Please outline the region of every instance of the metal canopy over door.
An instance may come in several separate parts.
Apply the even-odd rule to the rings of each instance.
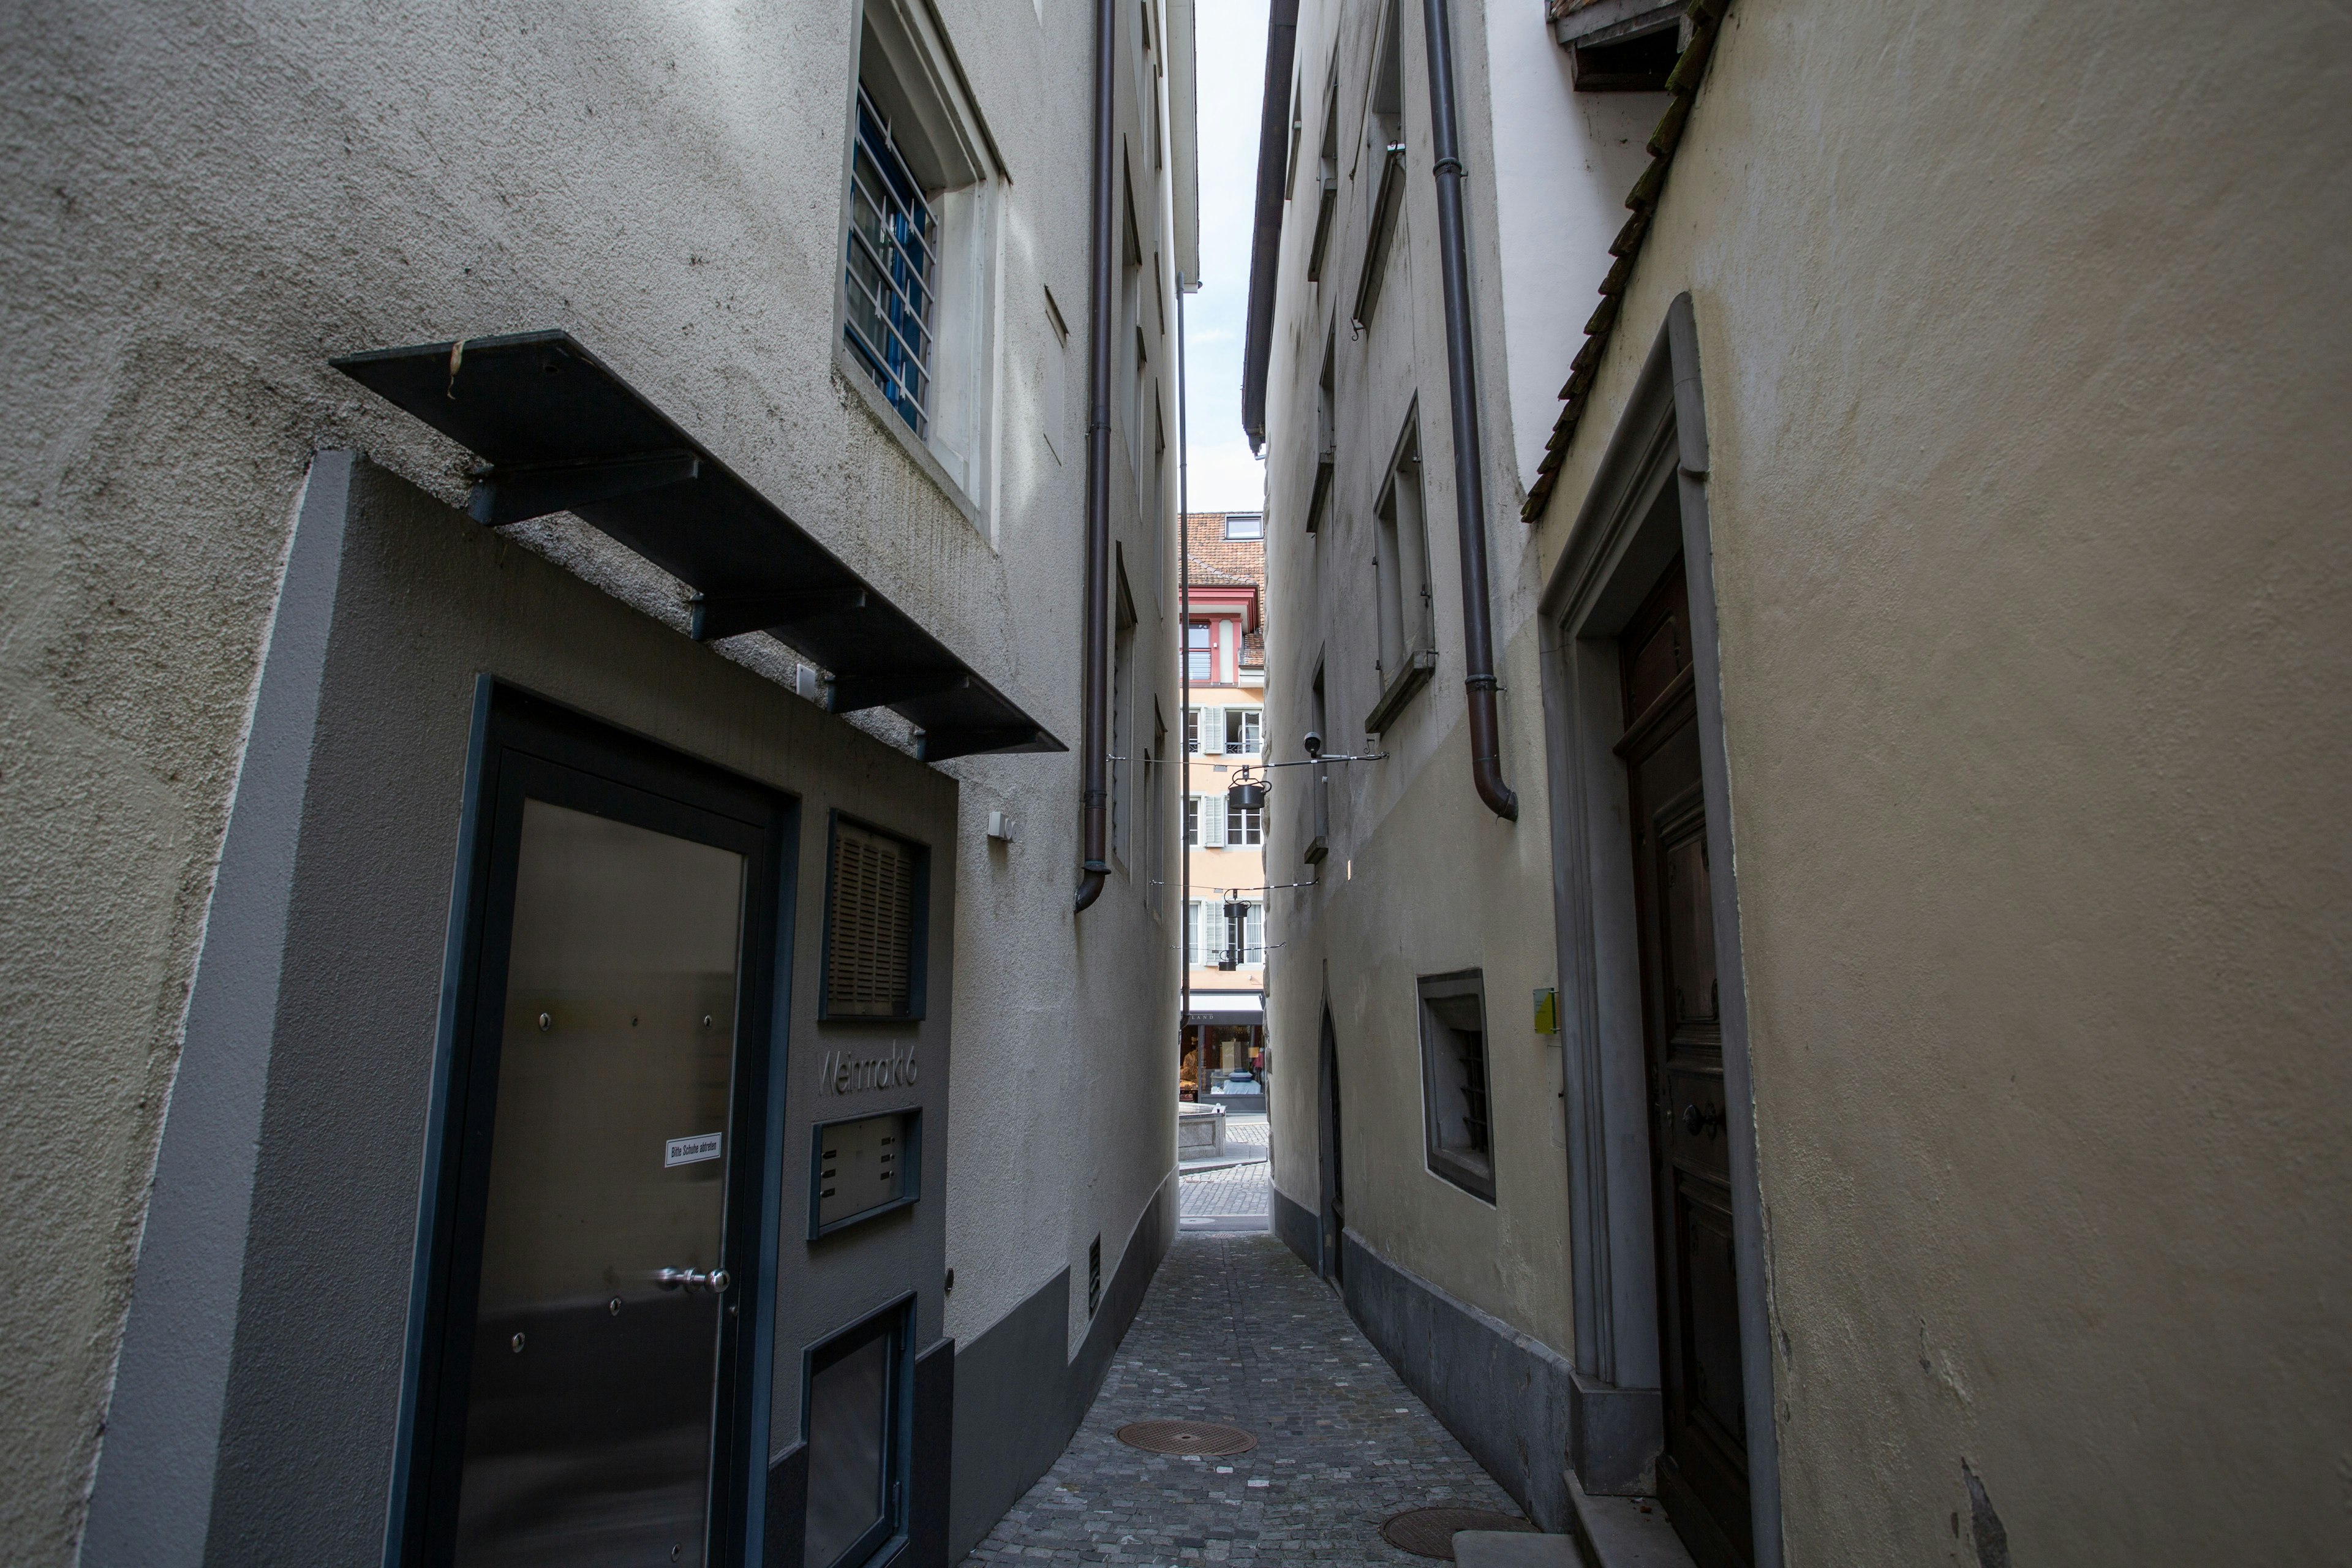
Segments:
[[[838,713],[887,705],[921,731],[918,752],[929,762],[988,752],[1061,752],[1066,746],[883,594],[565,332],[546,331],[366,352],[333,359],[334,367],[487,460],[469,501],[470,515],[493,527],[567,510],[696,590],[691,635],[705,641],[766,630],[831,673],[825,704]]]
[[[747,1451],[746,1331],[760,1310],[746,1264],[754,1256],[778,904],[790,805],[615,735],[606,749],[527,699],[545,727],[494,713],[479,787],[466,975],[471,1026],[453,1043],[435,1236],[436,1321],[422,1333],[402,1561],[423,1564],[701,1564],[732,1560]]]
[[[1673,1523],[1703,1568],[1753,1563],[1753,1555],[1721,1022],[1686,584],[1678,557],[1624,630],[1619,645],[1627,729],[1617,749],[1628,768],[1648,1089],[1665,1443],[1658,1466],[1660,1493]]]

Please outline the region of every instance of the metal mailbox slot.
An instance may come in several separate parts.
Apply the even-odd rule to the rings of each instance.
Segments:
[[[812,1142],[811,1239],[815,1238],[912,1203],[919,1197],[920,1110],[908,1110],[816,1126]]]

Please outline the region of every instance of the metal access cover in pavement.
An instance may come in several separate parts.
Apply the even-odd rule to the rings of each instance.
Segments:
[[[1257,1439],[1244,1429],[1224,1425],[1164,1420],[1153,1420],[1128,1424],[1115,1433],[1120,1443],[1152,1453],[1175,1456],[1227,1457],[1249,1451],[1256,1447]]]
[[[1415,1555],[1454,1562],[1453,1536],[1459,1531],[1532,1531],[1536,1527],[1524,1518],[1475,1509],[1436,1507],[1409,1510],[1393,1515],[1381,1525],[1381,1534],[1393,1546]]]

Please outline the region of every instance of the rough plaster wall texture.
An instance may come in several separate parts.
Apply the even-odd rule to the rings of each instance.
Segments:
[[[200,385],[170,344],[130,348],[108,367],[120,374],[78,409],[69,458],[37,477],[19,450],[9,463],[5,632],[0,632],[0,983],[10,1042],[0,1057],[0,1137],[7,1284],[0,1298],[0,1405],[14,1412],[15,1440],[0,1445],[0,1531],[36,1562],[59,1559],[79,1516],[93,1431],[127,1290],[143,1193],[241,742],[251,680],[300,466],[239,440],[248,421],[273,422],[266,390],[244,374]],[[141,465],[135,454],[161,438],[188,442],[188,463],[168,478]],[[258,495],[259,529],[244,531],[227,497]]]
[[[1339,1032],[1349,1223],[1399,1261],[1557,1347],[1573,1344],[1565,1279],[1565,1160],[1559,1148],[1559,1056],[1529,1030],[1526,999],[1535,985],[1552,984],[1547,826],[1537,811],[1505,827],[1470,793],[1461,699],[1461,594],[1429,144],[1423,38],[1415,14],[1402,29],[1407,194],[1375,318],[1359,338],[1347,326],[1370,222],[1371,161],[1346,180],[1373,57],[1374,12],[1303,11],[1301,60],[1339,62],[1342,194],[1319,290],[1302,282],[1307,225],[1288,225],[1269,385],[1270,661],[1297,685],[1275,723],[1297,726],[1316,658],[1324,661],[1331,734],[1352,749],[1379,691],[1371,507],[1410,412],[1421,442],[1436,676],[1377,744],[1389,762],[1332,770],[1331,887],[1286,907],[1269,979],[1278,1035],[1299,1048],[1278,1053],[1276,1184],[1310,1207],[1319,1184],[1315,1163],[1316,1029],[1327,984]],[[1528,1163],[1499,1215],[1425,1171],[1413,976],[1474,965],[1486,968],[1499,1104],[1509,1091],[1525,1123],[1496,1131]],[[1541,777],[1542,741],[1530,596],[1510,585],[1517,538],[1497,499],[1515,494],[1492,184],[1472,181],[1468,208],[1496,598],[1507,775],[1525,795]],[[1311,472],[1324,324],[1337,317],[1338,464],[1332,505],[1311,542],[1301,531]],[[1477,22],[1457,12],[1456,61],[1467,157],[1488,167],[1486,52]],[[1277,838],[1274,865],[1297,866],[1297,850]],[[1524,1038],[1524,1062],[1506,1056]]]
[[[1370,833],[1350,841],[1355,875],[1318,892],[1319,939],[1309,951],[1327,977],[1345,1098],[1344,1139],[1348,1225],[1383,1255],[1559,1350],[1574,1345],[1567,1272],[1566,1164],[1559,1133],[1559,1065],[1557,1046],[1533,1033],[1528,996],[1554,969],[1549,914],[1548,837],[1524,816],[1515,828],[1497,822],[1468,794],[1465,732],[1459,727]],[[1473,968],[1483,971],[1497,1199],[1491,1206],[1428,1171],[1425,1160],[1416,976]],[[1281,983],[1281,1024],[1293,1038],[1313,1026],[1323,977],[1310,974],[1299,988]],[[1301,1060],[1302,1091],[1311,1100],[1312,1066]],[[1316,1192],[1310,1167],[1296,1194]]]
[[[1493,222],[1478,226],[1482,276],[1489,282],[1483,317],[1490,330],[1482,345],[1507,379],[1508,396],[1488,405],[1490,438],[1509,450],[1519,499],[1534,478],[1559,409],[1558,392],[1567,378],[1599,285],[1612,260],[1606,248],[1626,217],[1621,203],[1648,161],[1644,142],[1669,101],[1664,93],[1573,93],[1569,53],[1553,43],[1544,6],[1464,7],[1460,15],[1478,16],[1486,47],[1474,59],[1464,107],[1484,103],[1465,132],[1484,177],[1477,183]],[[1458,54],[1471,47],[1466,36],[1456,44]]]
[[[4,23],[9,275],[3,310],[12,437],[0,454],[16,517],[5,565],[8,733],[27,757],[0,769],[14,913],[38,921],[10,950],[18,1039],[10,1103],[12,1255],[61,1260],[9,1296],[10,1402],[56,1426],[0,1456],[0,1487],[37,1560],[66,1551],[121,1305],[178,1019],[294,487],[314,441],[360,444],[448,500],[461,489],[455,450],[326,370],[328,354],[358,346],[564,324],[1059,732],[1076,733],[1075,637],[1016,637],[1013,626],[1064,618],[1076,586],[1074,474],[1003,511],[1017,578],[829,377],[842,143],[856,14],[829,6],[738,14],[614,6],[553,20],[517,5],[449,22],[437,13],[322,8],[300,18],[241,8],[166,17],[19,8]],[[975,91],[1015,169],[1048,171],[1039,147],[1079,149],[1085,46],[1011,1],[950,15]],[[1084,181],[1042,177],[1014,187],[1005,228],[1078,278]],[[108,940],[48,959],[57,930]],[[1073,761],[1037,759],[1039,779],[1076,778]],[[111,1234],[112,1260],[89,1264],[87,1237]],[[1006,362],[1016,361],[1024,328],[1008,312]]]
[[[1181,786],[1162,784],[1159,873],[1139,852],[1124,855],[1099,900],[1082,917],[1071,913],[1078,857],[1078,756],[961,759],[945,769],[965,782],[954,1090],[948,1195],[957,1288],[949,1301],[947,1332],[968,1344],[1067,1267],[1073,1273],[1067,1345],[1084,1339],[1087,1245],[1100,1234],[1108,1281],[1134,1226],[1174,1162],[1173,1053],[1161,1021],[1173,1017],[1181,934],[1168,868],[1181,851]],[[1016,180],[1001,308],[1005,322],[1034,322],[1038,349],[1003,362],[1039,409],[1042,354],[1065,354],[1065,427],[1049,449],[1036,427],[1003,408],[1007,495],[1006,572],[1013,584],[1009,646],[1037,683],[1061,694],[1057,731],[1074,749],[1078,742],[1090,102],[1094,27],[1085,5],[1009,3],[948,18],[964,67],[976,81],[1006,84],[1000,101],[978,89]],[[1155,522],[1142,511],[1121,426],[1110,442],[1113,541],[1134,601],[1139,760],[1157,715],[1181,736],[1171,607],[1158,604],[1158,584],[1173,581],[1173,517]],[[1118,113],[1138,204],[1157,203],[1159,231],[1165,233],[1164,172],[1150,169],[1129,70],[1117,73]],[[986,811],[1010,811],[1020,826],[1011,846],[985,837]],[[1066,352],[1045,329],[1048,288],[1071,331]],[[1140,826],[1150,779],[1136,762],[1129,802]],[[1166,407],[1173,410],[1172,353],[1155,351]],[[1161,310],[1145,302],[1153,332]]]
[[[2346,447],[2352,337],[2336,296],[2352,223],[2344,119],[2352,33],[2340,13],[2188,5],[1842,8],[1742,0],[1710,68],[1598,393],[1533,552],[1552,560],[1671,296],[1694,294],[1707,404],[1724,696],[1772,1288],[1789,1559],[1969,1563],[1970,1467],[2021,1563],[2343,1562],[2348,1324],[2345,1235],[2352,1200],[2340,1130],[2352,1093],[2330,1024],[2345,1005],[2344,792],[2352,563],[2326,457]]]

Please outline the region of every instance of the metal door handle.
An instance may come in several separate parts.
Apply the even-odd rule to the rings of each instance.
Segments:
[[[653,1280],[660,1288],[666,1289],[695,1289],[707,1288],[715,1294],[726,1292],[731,1283],[731,1275],[722,1268],[707,1271],[686,1268],[665,1268],[654,1271]]]
[[[1685,1106],[1683,1118],[1684,1130],[1691,1136],[1707,1135],[1711,1139],[1725,1123],[1724,1113],[1718,1109],[1712,1108],[1704,1114],[1694,1102]]]

